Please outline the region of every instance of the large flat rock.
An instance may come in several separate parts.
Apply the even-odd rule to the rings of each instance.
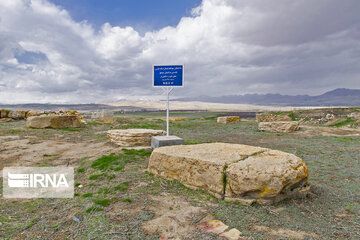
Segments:
[[[144,129],[118,129],[114,130],[111,130],[107,131],[107,135],[111,142],[117,145],[126,147],[145,146],[151,146],[151,137],[154,136],[162,136],[166,134],[166,132],[162,130]]]
[[[307,169],[305,163],[299,158],[294,155],[278,151],[257,147],[237,144],[217,143],[208,143],[210,144],[187,145],[181,145],[157,148],[153,152],[149,161],[148,171],[156,175],[169,180],[176,180],[188,187],[194,189],[202,189],[210,193],[219,198],[224,198],[230,201],[237,201],[245,203],[250,203],[256,201],[260,203],[265,203],[277,201],[295,195],[292,193],[306,192],[308,179]]]
[[[177,180],[189,187],[195,189],[202,189],[207,191],[218,197],[222,197],[224,193],[223,185],[224,175],[223,177],[224,168],[232,163],[240,161],[253,154],[264,151],[266,150],[263,148],[235,144],[215,143],[209,144],[187,145],[181,145],[157,148],[153,152],[150,158],[148,169],[149,172],[169,180]]]
[[[28,127],[35,128],[53,128],[57,129],[62,128],[77,128],[81,127],[81,120],[79,116],[77,115],[42,115],[40,116],[35,116],[27,118],[26,122],[26,126]]]

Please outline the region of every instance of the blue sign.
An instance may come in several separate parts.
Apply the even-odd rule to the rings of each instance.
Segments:
[[[154,65],[153,70],[153,86],[156,87],[182,87],[183,85],[183,65],[157,65],[159,66]]]

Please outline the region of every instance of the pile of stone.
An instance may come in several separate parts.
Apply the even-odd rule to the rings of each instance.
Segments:
[[[20,120],[25,119],[27,114],[30,111],[17,111],[19,110],[13,111],[4,109],[0,109],[0,118],[2,122],[4,122],[14,120]]]
[[[68,115],[75,115],[80,116],[79,112],[75,111],[76,110],[65,111],[61,110],[57,112],[53,111],[49,111],[29,110],[12,110],[0,109],[0,118],[8,118],[14,120],[23,120],[29,118],[29,117],[47,115],[57,115],[61,116]]]
[[[258,123],[258,129],[261,131],[269,132],[282,133],[286,133],[293,132],[299,130],[299,121],[293,121],[291,117],[289,115],[283,114],[265,113],[261,113],[263,114],[257,114],[256,116],[256,120]]]
[[[218,117],[217,119],[217,123],[221,123],[226,124],[235,122],[239,122],[240,119],[239,116],[225,116],[221,117]]]
[[[107,131],[107,135],[111,142],[119,146],[128,147],[136,147],[140,146],[145,147],[150,147],[151,145],[151,137],[154,136],[162,136],[166,135],[166,132],[162,130],[144,129],[117,129],[115,130],[111,130]]]
[[[151,173],[169,180],[176,180],[188,187],[194,189],[202,189],[212,194],[217,197],[225,200],[250,204],[256,202],[262,204],[278,202],[286,198],[304,196],[310,188],[308,181],[308,170],[304,162],[298,157],[292,154],[274,150],[263,148],[244,145],[223,143],[211,143],[207,144],[187,145],[181,145],[157,148],[152,153],[149,161],[148,170]]]

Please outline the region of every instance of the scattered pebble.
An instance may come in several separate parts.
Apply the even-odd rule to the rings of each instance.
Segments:
[[[84,185],[79,185],[78,188],[82,188],[83,186]]]
[[[218,236],[223,237],[224,237],[229,240],[237,240],[241,239],[241,237],[242,233],[238,230],[234,228],[226,232],[222,233]]]
[[[73,222],[74,221],[78,223],[80,223],[80,221],[75,215],[73,218]]]

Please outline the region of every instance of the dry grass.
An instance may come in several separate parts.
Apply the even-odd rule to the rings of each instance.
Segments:
[[[306,136],[299,134],[280,134],[259,132],[253,119],[226,125],[218,125],[210,113],[184,113],[177,115],[187,121],[171,123],[171,133],[184,138],[188,144],[207,142],[225,142],[247,144],[276,149],[296,154],[304,160],[309,168],[310,182],[312,186],[312,193],[305,199],[283,201],[273,206],[247,206],[221,201],[202,191],[193,191],[176,182],[168,181],[152,176],[146,172],[149,153],[145,151],[123,150],[106,143],[105,131],[114,128],[125,128],[129,124],[144,126],[152,125],[154,129],[165,129],[165,122],[157,120],[159,114],[123,115],[113,124],[93,124],[87,125],[77,132],[47,129],[43,130],[27,129],[23,127],[24,122],[0,123],[0,136],[9,136],[0,138],[0,161],[8,161],[12,155],[8,151],[17,151],[35,148],[37,152],[32,162],[36,166],[45,164],[50,166],[69,163],[75,167],[76,196],[72,199],[32,199],[26,200],[0,199],[0,239],[157,239],[170,231],[168,227],[178,228],[183,239],[217,239],[216,236],[202,232],[194,227],[204,219],[212,218],[221,220],[231,228],[238,228],[244,235],[259,239],[307,239],[360,239],[360,160],[360,137]],[[74,146],[62,152],[50,151],[45,143],[50,141],[60,145]],[[73,149],[89,146],[88,154],[79,154]],[[163,222],[168,222],[167,226],[152,228],[150,223]],[[3,149],[1,147],[16,142],[19,148]],[[66,153],[73,150],[75,155],[71,157]],[[205,116],[209,120],[198,120]],[[18,162],[25,157],[21,155]]]

